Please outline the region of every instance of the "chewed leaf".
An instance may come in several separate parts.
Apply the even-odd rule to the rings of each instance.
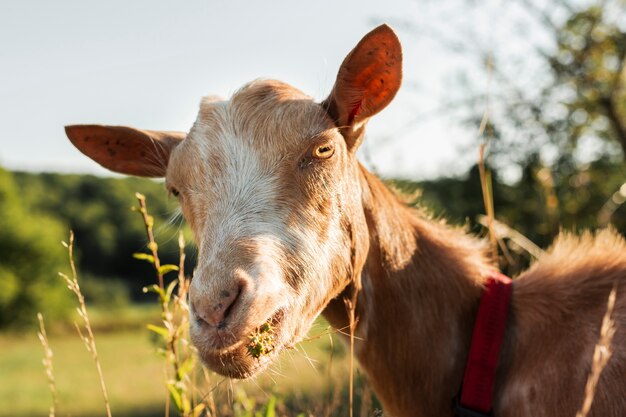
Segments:
[[[273,328],[270,323],[265,323],[249,335],[249,340],[247,346],[248,354],[258,360],[262,356],[271,353],[274,349],[274,342],[275,344]]]
[[[154,264],[154,258],[152,255],[143,253],[134,253],[133,256],[136,259],[140,260],[144,260],[152,264]]]

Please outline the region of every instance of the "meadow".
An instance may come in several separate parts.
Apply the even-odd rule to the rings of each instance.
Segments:
[[[349,363],[344,345],[328,329],[328,324],[320,318],[310,332],[311,339],[302,343],[298,347],[283,354],[278,362],[268,371],[251,381],[229,380],[212,374],[209,383],[197,388],[199,397],[212,393],[220,416],[244,416],[267,415],[268,404],[274,403],[274,410],[284,416],[344,414],[347,401],[347,379]],[[145,322],[159,322],[158,306],[131,306],[107,311],[93,309],[91,313],[99,355],[107,385],[113,416],[163,417],[168,393],[165,384],[165,362],[156,352],[155,336],[145,328]],[[51,404],[51,396],[42,363],[43,347],[34,332],[17,335],[0,335],[0,344],[3,353],[0,357],[0,403],[7,405],[0,411],[0,416],[25,416],[47,415]],[[54,353],[53,362],[58,400],[57,415],[84,417],[104,415],[104,409],[99,379],[91,357],[79,337],[66,327],[59,327],[49,337],[50,346]],[[357,411],[366,396],[363,415],[371,415],[377,407],[377,403],[362,377],[357,376]],[[125,330],[114,330],[115,323],[124,323]],[[172,407],[170,415],[177,415]]]
[[[200,366],[188,341],[187,307],[186,302],[190,277],[184,273],[185,256],[183,232],[179,237],[181,268],[177,279],[165,279],[164,274],[178,270],[176,265],[159,263],[158,245],[153,238],[154,218],[147,212],[145,196],[136,193],[139,205],[133,209],[142,215],[149,240],[146,246],[152,254],[141,252],[133,254],[135,260],[149,261],[156,271],[159,284],[145,287],[142,292],[158,303],[132,303],[116,292],[120,291],[120,282],[108,289],[106,284],[87,281],[89,297],[83,295],[74,260],[74,234],[70,233],[69,240],[61,242],[68,252],[70,276],[60,272],[59,283],[64,282],[76,298],[76,311],[60,320],[53,320],[47,331],[41,315],[39,333],[29,332],[29,326],[0,335],[0,344],[4,347],[0,367],[4,379],[0,383],[0,402],[9,405],[0,415],[15,416],[48,415],[90,416],[101,415],[104,409],[108,416],[145,416],[170,415],[201,416],[207,408],[208,415],[233,416],[275,416],[333,415],[346,412],[349,366],[344,345],[337,340],[336,332],[321,317],[312,328],[309,337],[283,355],[267,372],[252,380],[237,381],[209,373]],[[369,416],[377,404],[366,382],[357,372],[355,409]],[[95,308],[87,307],[86,299],[95,300]],[[191,411],[185,401],[191,402]]]
[[[434,141],[446,141],[458,135],[457,127],[476,140],[446,161],[473,154],[486,165],[475,164],[463,175],[447,177],[448,165],[441,168],[442,177],[424,181],[387,177],[386,182],[411,206],[485,238],[488,234],[484,215],[491,204],[501,251],[500,269],[512,278],[534,261],[532,251],[546,249],[560,231],[596,230],[609,227],[626,236],[626,31],[623,0],[482,2],[448,0],[416,5],[419,20],[408,10],[394,18],[387,4],[368,20],[389,19],[405,40],[407,56],[414,45],[428,45],[419,55],[420,65],[437,69],[437,55],[442,53],[452,59],[437,80],[412,62],[405,67],[405,90],[436,103],[405,102],[406,120],[364,146],[363,158],[373,169],[386,147],[403,141],[402,156],[415,165],[434,158],[429,148]],[[172,375],[173,356],[167,356],[166,341],[172,335],[162,330],[164,315],[156,295],[142,290],[156,283],[152,266],[133,258],[133,253],[149,254],[144,224],[130,208],[136,205],[135,192],[147,196],[162,264],[179,264],[177,237],[181,231],[188,245],[184,265],[189,276],[195,265],[193,237],[178,214],[175,198],[167,198],[162,182],[143,179],[0,169],[0,417],[49,416],[53,400],[44,363],[44,347],[38,338],[37,312],[42,312],[48,334],[58,403],[56,416],[92,417],[106,415],[100,376],[73,323],[82,323],[77,300],[57,273],[72,274],[64,246],[71,229],[76,237],[74,258],[95,338],[113,417],[180,416],[171,388],[180,389],[221,417],[349,416],[350,355],[346,346],[320,317],[306,340],[283,354],[270,370],[249,381],[235,381],[204,373],[198,363],[179,379],[191,382],[182,386]],[[0,161],[21,169],[41,169],[29,153],[50,144],[60,147],[61,125],[85,120],[87,108],[146,121],[146,127],[168,120],[153,108],[135,114],[135,104],[171,96],[163,108],[180,106],[178,91],[204,84],[200,79],[219,78],[218,68],[229,68],[238,61],[211,62],[197,79],[190,67],[204,68],[196,47],[185,57],[179,34],[194,35],[188,45],[225,46],[222,32],[182,30],[175,19],[185,8],[170,9],[160,18],[145,18],[163,8],[152,3],[135,9],[103,3],[114,15],[88,7],[78,8],[70,2],[13,17],[9,9],[7,23],[8,69],[14,68],[3,114],[11,115],[8,132]],[[284,4],[275,10],[263,3],[269,13],[242,18],[258,9],[236,7],[233,16],[216,13],[219,7],[211,5],[211,15],[227,24],[230,33],[259,33],[259,39],[244,39],[260,53],[280,51],[280,42],[257,43],[280,28],[293,31],[284,39],[298,39],[298,48],[311,56],[305,36],[316,36],[314,44],[324,45],[318,31],[305,28],[333,27],[333,14],[286,20]],[[355,416],[381,416],[379,404],[357,366],[355,377]],[[367,4],[354,4],[345,16],[333,7],[342,32],[356,36],[345,22],[356,22]],[[440,136],[426,137],[414,125],[441,119],[445,125]],[[231,57],[243,57],[256,77],[258,69],[248,57],[251,51],[242,47]],[[132,65],[116,53],[127,46],[132,47]],[[10,150],[22,148],[29,155],[14,163]],[[430,84],[441,83],[441,97],[429,96]],[[178,303],[176,319],[184,330],[184,307]],[[297,63],[308,62],[291,53],[278,53]],[[479,145],[488,146],[487,159],[478,158]],[[59,157],[52,166],[67,171],[66,161]],[[175,65],[155,65],[156,54]],[[46,109],[33,124],[33,108]],[[88,45],[92,55],[77,47],[75,40]],[[202,28],[217,30],[203,20]],[[193,14],[204,20],[204,10]],[[290,68],[277,58],[278,67]],[[177,279],[170,273],[165,284]]]
[[[137,214],[129,210],[135,203],[133,189],[146,190],[156,224],[155,232],[162,249],[164,263],[177,263],[176,233],[179,229],[188,234],[182,224],[169,221],[176,207],[165,198],[161,184],[150,181],[53,174],[38,175],[0,171],[0,190],[6,198],[0,202],[7,214],[1,221],[5,240],[20,243],[11,249],[31,256],[3,258],[3,271],[14,271],[14,276],[27,276],[25,270],[34,272],[19,291],[12,291],[5,278],[0,284],[5,286],[0,305],[5,330],[0,335],[0,403],[4,404],[0,416],[23,416],[46,415],[52,402],[42,360],[45,351],[37,337],[35,312],[42,311],[48,330],[58,397],[57,416],[86,416],[105,415],[100,381],[91,356],[71,325],[80,318],[74,311],[78,304],[55,271],[69,272],[67,256],[59,242],[68,239],[62,225],[76,230],[76,261],[94,331],[113,416],[149,416],[178,415],[167,389],[169,363],[158,352],[163,346],[157,335],[146,328],[148,324],[159,325],[162,317],[154,294],[145,294],[139,289],[156,281],[150,265],[133,258],[132,253],[148,251],[144,227]],[[349,354],[337,335],[323,319],[318,319],[307,340],[285,353],[271,369],[251,381],[239,382],[209,374],[208,382],[191,386],[190,395],[214,405],[215,414],[224,417],[317,416],[348,415]],[[529,175],[516,184],[506,184],[493,172],[493,193],[499,219],[526,235],[543,247],[561,227],[578,228],[597,226],[598,216],[607,201],[615,197],[625,175],[623,164],[602,158],[556,184],[543,183],[540,175]],[[403,180],[387,181],[410,204],[447,217],[454,223],[464,224],[478,234],[485,233],[477,217],[484,211],[478,169],[473,169],[466,177],[442,179],[419,183]],[[364,378],[357,369],[355,380],[355,415],[367,416],[379,414],[380,406]],[[511,260],[502,266],[512,276],[529,262],[528,253],[510,236],[502,235],[510,250]],[[622,233],[626,232],[622,205],[614,211],[612,224]],[[48,229],[27,230],[34,216],[40,216],[55,226]],[[185,265],[189,272],[193,267],[193,248],[188,249],[190,259]],[[190,373],[190,379],[201,381],[200,367]],[[557,209],[549,204],[551,196],[557,196]],[[55,294],[52,304],[44,295]],[[524,195],[529,196],[522,205],[518,203]],[[32,263],[34,257],[47,262]]]
[[[162,366],[151,345],[146,332],[136,331],[123,331],[98,335],[98,346],[106,378],[109,382],[111,402],[116,415],[128,415],[149,416],[163,414],[164,388],[161,382]],[[3,377],[0,382],[0,402],[6,405],[0,412],[1,416],[24,416],[47,415],[51,402],[50,390],[42,366],[42,346],[35,334],[26,334],[19,337],[1,336],[0,341],[3,347],[3,354],[0,360],[0,371]],[[79,339],[73,335],[54,335],[50,340],[54,355],[54,365],[59,401],[59,415],[85,416],[101,415],[103,410],[98,376],[90,356]]]

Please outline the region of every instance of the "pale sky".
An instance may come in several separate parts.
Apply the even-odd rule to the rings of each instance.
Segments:
[[[188,0],[182,1],[142,0],[56,0],[52,1],[1,0],[0,8],[0,164],[10,169],[92,173],[107,175],[106,171],[74,149],[64,135],[63,126],[67,124],[92,123],[127,125],[147,129],[188,130],[194,121],[201,96],[208,95],[228,96],[245,83],[259,77],[284,80],[320,100],[329,92],[341,61],[364,34],[380,23],[396,19],[409,20],[419,26],[429,16],[423,12],[432,2],[415,0],[251,1]],[[427,178],[464,172],[476,158],[472,153],[459,156],[459,146],[468,143],[474,134],[471,129],[455,127],[445,118],[427,118],[407,129],[403,127],[407,122],[440,106],[441,95],[446,93],[445,77],[453,62],[433,41],[405,32],[400,28],[397,32],[403,44],[405,84],[393,103],[371,122],[367,139],[369,159],[382,175]],[[436,22],[443,31],[454,30],[450,22]]]

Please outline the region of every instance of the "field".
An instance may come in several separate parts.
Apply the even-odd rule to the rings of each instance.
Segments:
[[[331,342],[325,321],[319,320],[311,332],[312,340],[304,342],[296,349],[283,353],[280,359],[271,369],[252,381],[242,382],[225,379],[211,374],[210,386],[200,388],[201,395],[213,391],[220,416],[247,415],[253,411],[263,411],[268,401],[277,401],[276,409],[283,415],[297,416],[302,412],[324,415],[344,414],[339,410],[347,404],[348,363],[346,350],[336,335]],[[111,331],[112,324],[103,311],[93,310],[96,339],[114,416],[135,416],[142,417],[163,416],[166,396],[163,361],[156,353],[150,332],[141,326],[132,326],[139,320],[155,321],[159,313],[153,308],[128,307],[109,315],[125,317],[125,331]],[[0,416],[46,416],[52,401],[42,363],[43,350],[34,330],[20,335],[0,335],[0,376]],[[58,328],[49,338],[54,353],[53,362],[59,401],[58,416],[88,417],[104,415],[104,408],[97,374],[91,358],[76,334]],[[357,400],[364,394],[368,397],[367,408],[372,412],[371,393],[358,377]]]
[[[110,395],[113,410],[121,415],[154,415],[155,411],[161,409],[165,397],[162,382],[162,365],[158,357],[151,353],[152,349],[146,332],[125,331],[117,333],[106,333],[98,336],[98,346]],[[5,405],[0,412],[2,416],[25,416],[46,415],[51,402],[49,390],[41,361],[43,354],[40,342],[35,333],[16,337],[3,336],[0,340],[3,352],[0,358],[0,403]],[[50,341],[54,354],[54,367],[60,405],[58,414],[78,416],[103,415],[102,396],[96,371],[90,356],[79,339],[71,335],[51,336]]]

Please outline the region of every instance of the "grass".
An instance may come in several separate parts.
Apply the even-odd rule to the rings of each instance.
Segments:
[[[77,298],[79,305],[76,310],[81,319],[81,324],[77,321],[74,322],[77,331],[87,350],[91,355],[97,370],[103,396],[105,408],[108,417],[112,417],[109,398],[98,354],[94,336],[84,298],[79,285],[77,273],[73,257],[73,251],[74,233],[70,232],[69,239],[69,243],[62,242],[64,246],[68,249],[69,260],[72,273],[71,277],[60,272],[58,273],[65,281],[68,288],[74,293]],[[46,352],[46,358],[44,361],[48,377],[52,374],[52,363],[51,359],[52,355],[47,337],[39,337]],[[44,321],[40,312],[38,315],[41,329],[40,335],[45,336]],[[55,402],[50,412],[50,417],[54,417],[54,408],[58,407]]]
[[[148,332],[127,332],[98,334],[98,351],[109,390],[109,394],[112,410],[115,415],[131,415],[132,411],[164,403],[165,389],[162,383],[162,364],[160,358],[154,355]],[[0,358],[0,403],[6,405],[0,409],[0,416],[24,416],[47,415],[50,407],[50,392],[41,361],[42,347],[34,333],[20,336],[0,335],[0,343],[3,353]],[[103,415],[104,411],[99,379],[91,355],[85,349],[82,341],[74,335],[48,335],[49,343],[54,353],[53,359],[57,393],[59,405],[57,416],[88,416]]]
[[[180,242],[180,266],[160,264],[152,230],[153,218],[148,215],[143,196],[138,195],[141,213],[146,227],[151,254],[135,254],[137,258],[149,261],[154,266],[158,284],[152,287],[159,296],[161,323],[164,327],[158,327],[158,306],[122,310],[126,314],[114,314],[110,311],[96,310],[88,317],[72,260],[72,237],[68,246],[73,274],[72,278],[64,277],[69,288],[77,295],[79,303],[78,314],[84,325],[79,337],[68,337],[68,332],[59,332],[48,339],[42,324],[38,341],[35,333],[21,336],[0,335],[3,354],[0,359],[0,402],[10,406],[0,409],[0,416],[63,415],[83,417],[101,415],[105,409],[108,415],[147,417],[175,414],[176,409],[181,415],[192,417],[203,415],[228,417],[295,416],[300,417],[342,415],[377,415],[378,404],[364,379],[359,373],[354,379],[353,353],[355,340],[351,336],[349,351],[335,340],[327,323],[319,319],[305,342],[283,354],[270,370],[250,381],[235,381],[212,375],[200,382],[203,372],[197,367],[181,371],[186,362],[193,363],[195,357],[187,342],[188,314],[186,303],[189,280],[184,274],[184,243]],[[599,376],[611,355],[610,345],[614,329],[611,315],[616,291],[611,296],[603,324],[602,335],[594,354],[594,366],[587,385],[585,399],[578,416],[585,417],[591,406]],[[498,245],[489,176],[481,170],[481,179],[494,258],[498,258]],[[271,350],[271,328],[261,328],[255,335],[252,355],[257,357]],[[178,292],[174,295],[175,281],[165,288],[164,273],[178,271]],[[98,329],[135,328],[135,330],[99,332],[97,354],[91,323]],[[355,296],[345,302],[350,315],[352,336],[355,322],[354,307],[357,300]],[[189,398],[190,407],[182,408],[180,398]],[[484,171],[483,147],[479,163]],[[42,359],[41,343],[44,348],[44,367],[40,366]],[[147,323],[153,332],[143,328]],[[109,389],[103,384],[106,378]],[[161,350],[161,357],[154,353]],[[50,390],[53,398],[51,407]]]
[[[150,262],[155,269],[158,284],[148,287],[145,291],[157,293],[160,308],[113,311],[95,310],[89,316],[72,258],[73,234],[66,246],[72,271],[71,277],[60,274],[78,301],[75,325],[79,337],[68,332],[68,326],[51,326],[53,336],[48,338],[40,315],[39,343],[34,335],[0,336],[0,343],[8,348],[0,360],[0,373],[4,377],[0,385],[0,401],[12,405],[0,412],[0,416],[46,415],[96,416],[105,412],[110,416],[151,416],[177,414],[187,417],[204,415],[228,417],[293,416],[352,414],[354,409],[359,409],[362,415],[371,414],[376,403],[364,379],[358,373],[355,380],[352,358],[334,336],[327,323],[320,319],[311,331],[309,339],[282,355],[270,370],[250,381],[235,381],[206,373],[196,362],[193,349],[187,341],[188,313],[186,302],[190,279],[184,275],[184,243],[180,237],[180,265],[161,265],[152,232],[153,218],[148,215],[144,197],[138,194],[139,206],[146,228],[150,254],[140,253],[133,256]],[[165,286],[164,274],[178,270],[178,278]],[[135,330],[113,331],[121,323],[121,328]]]
[[[280,415],[296,416],[304,411],[318,415],[346,415],[347,391],[349,365],[347,349],[337,340],[331,341],[327,335],[305,342],[297,349],[286,351],[269,371],[251,381],[228,381],[214,376],[214,386],[201,388],[205,390],[214,389],[220,417],[234,415],[237,409],[252,404],[258,409],[275,397]],[[141,330],[96,333],[99,355],[107,385],[113,416],[162,416],[167,393],[164,381],[163,359],[156,355],[151,333],[145,328]],[[32,334],[14,335],[0,335],[2,350],[0,358],[0,400],[0,416],[43,416],[48,414],[51,403],[49,387],[42,363],[42,348],[34,328]],[[50,346],[54,353],[53,362],[59,406],[55,415],[81,417],[102,416],[104,412],[99,380],[91,355],[86,351],[81,340],[74,334],[54,334],[48,336]],[[310,332],[311,336],[325,334],[328,325],[321,318]],[[357,378],[355,410],[359,410],[360,396],[366,389],[362,378]],[[143,311],[145,307],[132,307],[127,314]],[[335,409],[334,414],[325,414],[331,408]],[[333,399],[340,404],[332,407]]]
[[[199,378],[208,385],[209,381],[208,372],[193,372],[197,365],[195,350],[189,342],[189,308],[187,302],[190,283],[190,277],[186,276],[184,270],[185,258],[185,244],[182,232],[180,232],[178,241],[179,247],[179,265],[167,264],[162,266],[158,252],[158,246],[153,234],[154,218],[148,212],[145,196],[139,193],[135,193],[139,206],[132,209],[140,213],[144,224],[148,241],[147,246],[152,254],[140,253],[133,254],[135,258],[147,261],[152,265],[155,271],[158,284],[143,288],[145,293],[151,292],[158,294],[158,298],[161,309],[161,325],[147,325],[162,342],[160,352],[165,361],[164,372],[169,395],[164,410],[165,416],[169,417],[170,399],[182,417],[198,417],[203,414],[216,414],[213,391],[209,390],[207,394],[199,396],[197,392]],[[178,279],[172,281],[165,287],[164,274],[178,271]]]
[[[48,380],[48,385],[51,393],[52,405],[50,406],[49,417],[55,417],[58,405],[58,401],[56,389],[56,382],[54,376],[54,369],[52,360],[53,356],[53,353],[49,345],[49,341],[47,337],[47,333],[45,329],[45,325],[42,314],[38,312],[37,316],[39,324],[39,328],[38,337],[44,349],[44,358],[42,362],[46,371],[46,375]]]
[[[44,328],[40,329],[41,344],[37,339],[36,332],[19,336],[0,335],[3,353],[0,357],[0,403],[10,405],[0,409],[0,416],[58,415],[84,417],[102,415],[106,409],[107,415],[147,417],[177,414],[169,399],[173,400],[179,413],[186,416],[217,415],[224,417],[293,416],[371,415],[380,407],[364,379],[359,373],[353,378],[353,337],[348,352],[344,346],[336,341],[326,322],[319,318],[308,340],[283,354],[270,370],[250,381],[235,381],[212,375],[206,383],[198,382],[202,373],[199,369],[182,372],[180,368],[191,351],[181,354],[178,346],[186,346],[187,311],[186,306],[188,279],[182,270],[184,263],[184,247],[182,241],[178,290],[170,307],[170,298],[175,287],[170,284],[166,290],[163,274],[179,270],[175,265],[160,265],[156,244],[151,233],[153,220],[147,213],[144,200],[140,197],[140,207],[146,226],[151,254],[139,254],[138,259],[149,259],[156,271],[158,284],[153,287],[160,297],[161,328],[153,323],[159,323],[159,307],[155,305],[129,308],[116,312],[95,309],[88,318],[73,266],[73,279],[65,277],[68,286],[78,296],[79,304],[78,314],[85,324],[89,337],[70,335],[64,326],[53,326],[57,331],[50,337],[46,337]],[[614,329],[611,317],[615,295],[613,291],[603,324],[602,335],[594,354],[594,366],[587,385],[585,399],[578,416],[586,416],[592,403],[598,378],[611,355],[610,345]],[[494,257],[498,256],[496,225],[488,176],[480,172]],[[271,350],[271,327],[256,334],[254,347],[260,346],[259,357],[266,348]],[[173,394],[174,388],[192,401],[198,398],[203,408],[183,410]],[[351,316],[351,334],[353,330],[355,297],[346,303]],[[92,327],[98,331],[98,354],[93,340]],[[166,352],[165,359],[155,354],[158,349]],[[44,346],[44,368],[42,362],[41,342]],[[210,411],[203,406],[210,397]],[[481,165],[483,170],[483,151],[481,147]],[[152,333],[144,327],[151,323]],[[50,389],[54,399],[51,408]],[[72,247],[70,239],[70,262]]]

